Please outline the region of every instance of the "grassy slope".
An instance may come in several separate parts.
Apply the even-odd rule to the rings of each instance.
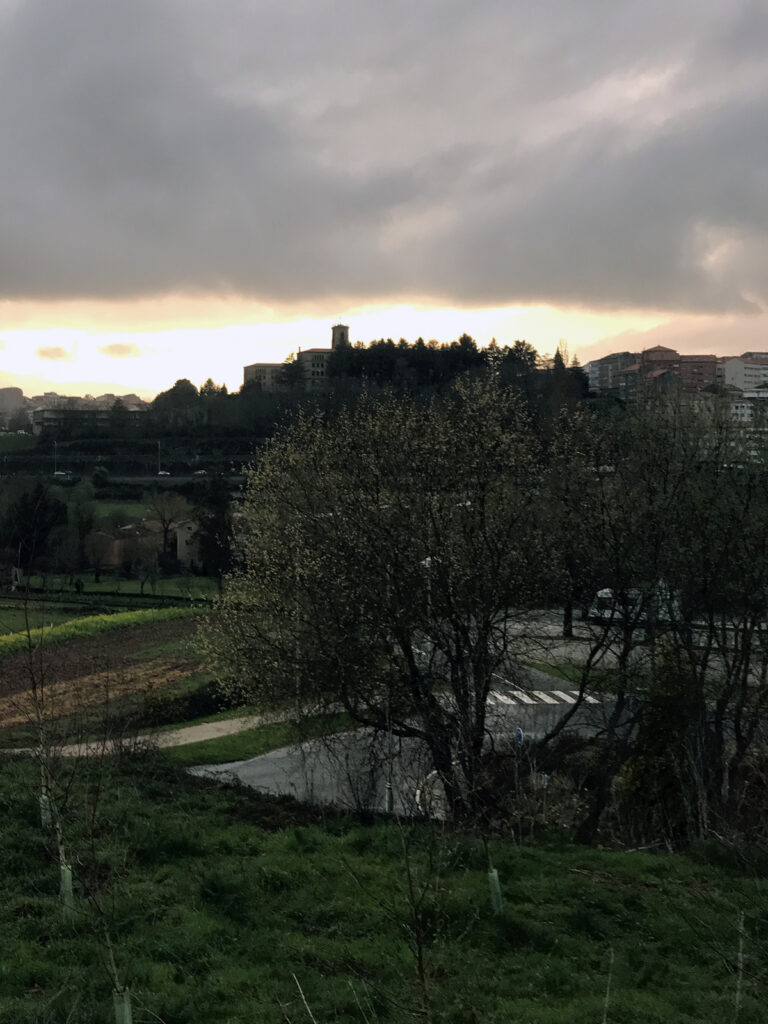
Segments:
[[[401,833],[392,825],[363,826],[343,818],[328,818],[242,790],[220,788],[181,775],[164,759],[115,764],[99,840],[102,878],[114,870],[107,900],[118,962],[136,997],[136,1019],[182,1024],[308,1021],[292,976],[296,975],[318,1022],[363,1022],[358,997],[370,1022],[405,1022],[418,1001],[413,961],[404,943],[406,912]],[[746,970],[739,1024],[764,1021],[766,883],[752,874],[700,866],[685,858],[558,847],[532,848],[493,843],[492,850],[507,906],[501,919],[490,914],[483,847],[475,840],[446,837],[440,843],[445,856],[437,897],[425,900],[422,915],[427,935],[427,968],[436,1024],[593,1024],[602,1018],[611,949],[615,956],[608,1020],[613,1024],[706,1024],[733,1019],[738,912],[745,910]],[[38,826],[34,765],[3,762],[0,777],[0,904],[3,908],[3,957],[0,966],[0,1020],[21,1023],[111,1020],[110,991],[92,921],[84,911],[73,929],[61,924],[56,897],[58,873]],[[418,827],[410,831],[413,871],[419,876],[426,861],[427,829]]]
[[[180,765],[219,764],[252,758],[276,749],[315,738],[339,732],[350,727],[350,719],[344,714],[318,716],[302,722],[300,728],[288,721],[265,724],[228,736],[188,744],[168,749],[167,756]],[[203,721],[213,721],[239,714],[247,713],[247,709],[239,709],[203,719]],[[195,723],[179,723],[179,728]]]

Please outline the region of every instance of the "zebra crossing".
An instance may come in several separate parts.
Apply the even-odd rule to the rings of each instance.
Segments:
[[[555,705],[559,704],[572,705],[578,701],[579,690],[538,690],[524,691],[511,686],[507,691],[495,690],[490,691],[488,697],[488,703],[494,705],[513,705],[532,706]],[[584,703],[591,705],[601,703],[598,699],[590,695],[583,695]]]
[[[495,671],[492,676],[504,688],[491,690],[487,698],[487,704],[500,708],[504,706],[516,706],[532,708],[562,705],[575,705],[579,699],[579,689],[560,689],[546,690],[529,688],[523,689],[513,683],[504,675]],[[601,705],[601,700],[591,695],[582,694],[582,702],[586,705]],[[416,652],[426,662],[430,661],[426,651],[416,648]],[[540,680],[543,672],[531,673]]]

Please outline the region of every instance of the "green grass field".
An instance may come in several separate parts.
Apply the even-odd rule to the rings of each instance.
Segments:
[[[28,625],[34,630],[51,624],[58,625],[72,618],[82,617],[83,613],[82,608],[68,606],[63,604],[42,602],[28,602],[26,610],[20,601],[0,601],[0,634],[10,634],[25,631]]]
[[[5,640],[4,636],[26,632],[28,627],[32,630],[34,643],[42,637],[44,641],[61,642],[87,635],[95,635],[110,629],[188,616],[195,613],[187,607],[137,609],[126,611],[116,609],[104,614],[94,607],[90,612],[82,603],[73,605],[57,601],[33,601],[25,602],[0,600],[0,654],[25,646],[25,640]],[[70,629],[61,629],[64,623],[73,623]],[[88,628],[84,622],[94,620]],[[91,626],[96,633],[87,633]],[[118,616],[138,616],[133,619]],[[172,612],[169,617],[164,612]]]
[[[270,751],[312,739],[340,732],[351,727],[350,719],[344,714],[319,716],[303,721],[300,726],[288,721],[266,724],[231,735],[170,748],[166,752],[167,756],[178,765],[222,764],[259,756]],[[200,721],[213,721],[248,713],[246,709],[239,709],[214,716],[205,717]],[[199,723],[192,721],[178,724],[178,728]]]
[[[577,687],[581,681],[582,670],[581,666],[569,663],[554,664],[548,662],[532,661],[528,663],[531,667],[548,675],[557,680],[561,680]],[[590,674],[590,692],[615,692],[616,679],[616,669],[606,668],[608,669],[593,669]]]
[[[185,599],[214,598],[218,593],[218,582],[214,579],[193,575],[161,576],[145,581],[142,588],[142,579],[125,579],[115,574],[103,574],[97,583],[92,572],[71,574],[32,575],[25,582],[30,588],[47,590],[51,600],[76,596],[75,584],[70,579],[79,580],[83,583],[85,596],[94,595],[118,595],[128,597],[142,594],[152,596]]]
[[[164,756],[114,760],[98,778],[83,764],[70,782],[65,835],[74,869],[75,921],[63,923],[58,897],[59,872],[50,840],[39,825],[36,764],[16,760],[3,763],[0,775],[0,904],[3,908],[3,954],[0,969],[0,1020],[22,1024],[107,1022],[112,1019],[111,982],[104,968],[102,929],[93,903],[100,903],[113,940],[116,965],[134,998],[134,1021],[170,1024],[326,1024],[399,1024],[421,1020],[439,1024],[716,1024],[761,1024],[765,1019],[767,910],[765,866],[725,856],[719,867],[689,857],[581,849],[562,839],[521,847],[495,839],[489,846],[505,900],[501,917],[491,913],[484,848],[479,839],[424,826],[371,824],[187,777]],[[83,808],[90,809],[98,780],[103,795],[94,832],[84,827]],[[409,940],[416,930],[422,936],[423,987]],[[739,920],[743,912],[742,957],[739,961]],[[408,897],[409,871],[417,900]],[[735,1014],[737,984],[742,1004]]]
[[[37,438],[31,435],[19,435],[15,433],[0,433],[0,455],[5,454],[10,454],[30,450],[36,447],[37,443]]]
[[[101,500],[96,500],[92,503],[96,518],[104,518],[110,516],[116,517],[121,525],[138,520],[149,515],[145,502],[135,501]]]

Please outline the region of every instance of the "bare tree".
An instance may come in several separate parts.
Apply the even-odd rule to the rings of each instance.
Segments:
[[[156,490],[144,494],[143,499],[151,515],[155,517],[161,526],[163,538],[163,545],[162,550],[165,555],[169,554],[171,532],[174,527],[189,517],[191,509],[187,500],[183,495],[171,490]]]

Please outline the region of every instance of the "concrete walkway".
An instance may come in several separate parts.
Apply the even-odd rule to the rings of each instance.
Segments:
[[[124,738],[118,741],[109,740],[106,744],[100,741],[69,744],[59,748],[58,753],[65,757],[98,755],[105,752],[113,752],[117,749],[130,749],[147,744],[162,748],[179,746],[236,734],[255,727],[280,720],[277,716],[253,714],[214,721],[200,724]],[[35,748],[8,748],[1,752],[8,754],[29,755],[35,754]]]
[[[274,715],[249,715],[214,721],[156,733],[152,737],[154,744],[159,747],[174,747],[236,734],[249,729],[278,720]]]

